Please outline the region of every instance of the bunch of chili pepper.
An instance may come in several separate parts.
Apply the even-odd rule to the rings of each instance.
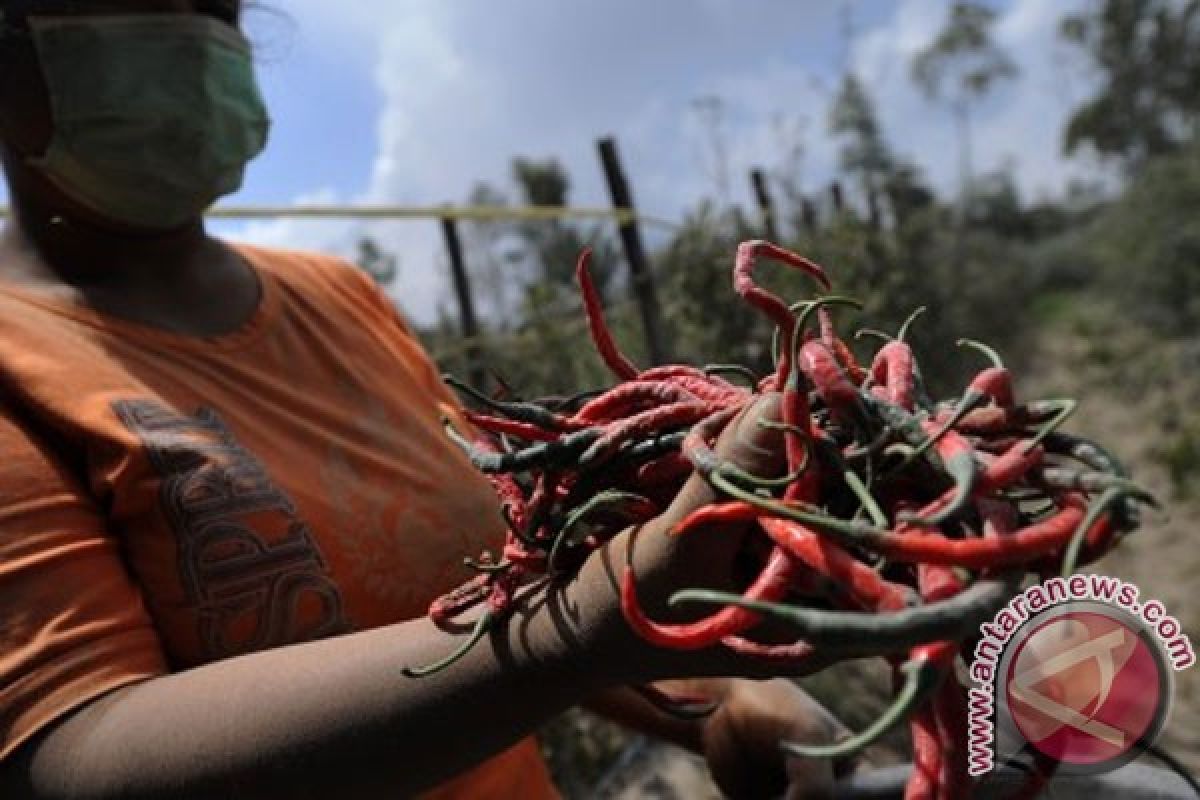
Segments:
[[[967,797],[965,689],[954,675],[954,663],[983,623],[1016,593],[1027,574],[1067,573],[1102,555],[1138,524],[1136,502],[1155,504],[1112,454],[1093,442],[1057,430],[1076,405],[1069,398],[1018,403],[1011,374],[994,351],[980,342],[959,340],[988,361],[958,396],[932,401],[906,334],[922,310],[918,309],[894,336],[866,329],[856,335],[884,340],[869,362],[862,365],[834,327],[832,307],[859,305],[851,299],[827,295],[790,305],[754,282],[755,264],[765,258],[807,273],[827,293],[831,285],[822,267],[790,251],[757,239],[739,245],[733,272],[734,290],[775,324],[775,371],[763,377],[737,365],[636,367],[619,349],[606,326],[583,252],[576,270],[593,343],[618,381],[604,390],[525,402],[492,398],[448,377],[474,408],[464,412],[476,432],[470,440],[446,421],[447,432],[490,479],[502,504],[507,531],[502,553],[468,561],[478,576],[431,604],[429,615],[441,625],[480,603],[486,606],[461,648],[435,664],[405,671],[418,676],[444,668],[467,651],[512,607],[517,590],[535,579],[574,574],[590,552],[627,526],[659,515],[693,471],[703,476],[723,499],[683,519],[671,535],[749,526],[767,554],[741,595],[701,588],[679,590],[670,603],[717,606],[711,615],[683,624],[654,621],[640,607],[633,570],[622,575],[622,609],[632,629],[655,645],[686,650],[723,646],[791,672],[812,658],[868,650],[891,661],[898,685],[892,705],[867,729],[835,745],[815,747],[785,741],[784,749],[798,756],[846,758],[907,718],[915,751],[907,798]],[[719,459],[712,446],[726,424],[763,392],[780,392],[786,474],[760,477]],[[696,698],[668,698],[644,686],[645,695],[673,713],[702,714],[712,708]],[[782,621],[795,633],[792,642],[758,641],[754,630],[767,616]]]

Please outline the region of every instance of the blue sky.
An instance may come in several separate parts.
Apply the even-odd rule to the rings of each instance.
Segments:
[[[597,136],[615,134],[640,209],[674,219],[716,189],[711,151],[693,101],[712,95],[723,99],[722,131],[728,154],[731,201],[749,204],[747,172],[752,165],[790,172],[812,191],[833,177],[838,144],[827,133],[828,103],[843,65],[853,66],[874,95],[884,127],[895,149],[916,161],[938,188],[953,189],[958,163],[949,115],[923,98],[909,79],[909,59],[934,35],[949,0],[856,0],[799,2],[783,0],[504,0],[266,0],[267,9],[250,11],[246,26],[258,47],[259,73],[275,121],[268,151],[251,166],[244,188],[228,203],[257,204],[388,202],[421,205],[462,202],[478,180],[508,189],[511,157],[558,157],[572,176],[574,205],[608,204],[594,147]],[[1079,62],[1054,36],[1059,16],[1085,0],[996,0],[998,39],[1023,69],[1018,80],[996,92],[975,115],[975,160],[978,171],[1010,165],[1027,197],[1058,193],[1070,175],[1094,174],[1095,165],[1062,159],[1058,147],[1065,111],[1087,96]],[[270,244],[352,253],[358,234],[369,233],[400,254],[400,275],[391,290],[408,315],[423,323],[450,297],[437,225],[432,222],[274,221],[219,223],[220,233]],[[784,141],[802,144],[802,159],[786,159]],[[843,10],[849,3],[854,37],[846,46]]]
[[[909,79],[909,60],[933,35],[944,16],[948,0],[859,0],[850,4],[854,35],[847,49],[842,2],[785,2],[781,0],[609,0],[605,2],[441,0],[292,0],[250,15],[247,26],[260,48],[260,75],[276,121],[269,151],[255,163],[234,203],[385,202],[424,205],[463,201],[478,180],[509,189],[509,161],[516,155],[559,158],[573,178],[572,203],[603,206],[608,202],[594,148],[598,135],[615,134],[639,205],[647,213],[674,218],[717,189],[708,138],[693,105],[697,97],[720,96],[733,202],[749,203],[746,173],[751,166],[793,171],[810,190],[822,186],[835,172],[837,144],[827,133],[827,105],[844,63],[853,66],[873,93],[893,147],[916,161],[939,188],[953,189],[958,161],[949,114],[925,100]],[[1062,159],[1058,146],[1065,111],[1087,96],[1080,63],[1054,36],[1059,16],[1082,1],[997,0],[997,38],[1022,68],[1020,78],[996,92],[975,115],[975,160],[978,171],[1010,165],[1027,197],[1058,193],[1070,176],[1094,173],[1095,165]],[[368,232],[399,253],[402,267],[392,292],[410,317],[427,322],[450,296],[435,222],[372,223],[273,221],[221,225],[227,234],[267,243],[351,253],[358,233]],[[800,161],[784,158],[783,139],[803,144]]]

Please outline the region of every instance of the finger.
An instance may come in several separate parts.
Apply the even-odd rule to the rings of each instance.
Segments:
[[[782,433],[776,428],[762,426],[761,421],[778,421],[780,410],[780,394],[771,393],[760,396],[730,421],[714,446],[719,459],[732,462],[746,471],[766,477],[774,477],[781,473],[785,463]],[[718,500],[717,492],[698,474],[693,474],[679,492],[664,517],[672,521],[680,520],[693,510]]]
[[[849,761],[834,761],[829,759],[789,758],[786,765],[790,785],[786,797],[790,800],[814,800],[832,797],[836,778],[851,767]],[[792,738],[816,744],[835,742],[851,735],[851,731],[832,713],[802,689],[797,689],[801,703],[805,710],[802,723]]]
[[[665,512],[642,526],[630,542],[636,542],[630,553],[638,583],[639,604],[657,620],[688,621],[704,611],[669,609],[665,603],[669,594],[680,588],[694,586],[739,590],[739,577],[735,568],[736,555],[742,548],[749,525],[728,525],[712,532],[672,538],[665,534],[693,511],[721,499],[700,474],[692,474]],[[760,425],[759,420],[776,420],[780,407],[780,395],[768,394],[757,398],[729,422],[714,446],[719,458],[733,462],[745,470],[769,476],[780,473],[785,460],[782,435],[778,430]]]
[[[842,728],[833,716],[790,680],[776,679],[765,681],[734,681],[724,704],[707,726],[705,754],[718,784],[730,797],[828,797],[834,785],[833,767],[828,760],[787,758],[779,745],[783,739],[825,743],[834,740]]]
[[[827,800],[833,796],[835,782],[832,763],[825,759],[791,759],[787,765],[788,779],[788,789],[784,796],[788,800]]]
[[[716,451],[721,458],[732,462],[749,472],[767,477],[774,477],[782,471],[785,462],[783,436],[779,428],[764,426],[762,422],[778,422],[781,414],[781,394],[769,393],[760,397],[735,417],[717,442]]]

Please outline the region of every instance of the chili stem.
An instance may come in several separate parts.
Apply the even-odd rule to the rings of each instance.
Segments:
[[[483,613],[475,624],[467,640],[458,648],[442,659],[422,667],[402,667],[402,674],[411,678],[423,677],[437,672],[447,668],[462,658],[487,634],[492,620],[496,615],[490,610]]]

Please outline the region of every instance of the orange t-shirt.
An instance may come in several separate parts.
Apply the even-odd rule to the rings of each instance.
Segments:
[[[358,269],[328,257],[240,247],[259,276],[263,295],[254,316],[234,333],[212,338],[188,337],[112,318],[36,292],[0,285],[0,663],[0,760],[45,725],[105,692],[132,682],[254,651],[421,617],[431,599],[469,577],[461,558],[497,544],[501,525],[494,494],[441,429],[440,412],[454,403],[429,359],[384,295]],[[557,797],[531,738],[451,782],[437,797]]]

